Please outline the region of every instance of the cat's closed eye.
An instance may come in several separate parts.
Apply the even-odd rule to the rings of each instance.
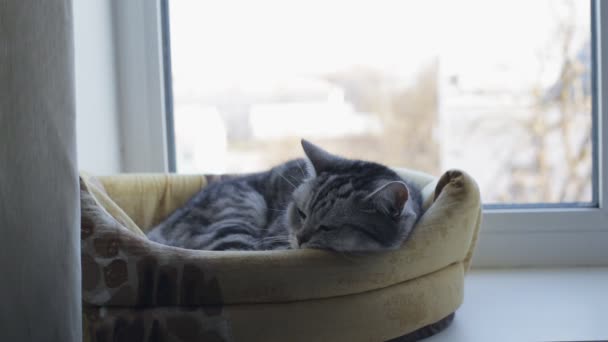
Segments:
[[[298,214],[302,220],[306,219],[306,215],[303,211],[298,208],[297,209]]]
[[[331,231],[331,227],[324,225],[320,225],[318,228],[319,231],[326,232]]]

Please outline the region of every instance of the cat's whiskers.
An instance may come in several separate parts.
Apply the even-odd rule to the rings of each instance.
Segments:
[[[295,189],[297,188],[294,184],[281,174],[279,173],[278,175],[282,178],[287,182]]]
[[[299,163],[295,164],[297,165],[301,172],[303,177],[306,178],[306,175],[304,171]]]

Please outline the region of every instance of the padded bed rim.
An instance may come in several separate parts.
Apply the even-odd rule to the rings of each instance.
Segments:
[[[263,301],[259,302],[233,302],[221,304],[223,306],[256,305],[281,304],[286,304],[321,300],[325,300],[345,297],[359,295],[382,290],[412,282],[443,271],[457,265],[461,265],[465,267],[464,261],[455,261],[445,266],[403,281],[392,283],[388,285],[374,288],[367,289],[362,291],[341,294],[337,295],[327,296],[313,297],[301,299],[291,300]],[[202,307],[206,305],[151,305],[147,306],[125,305],[113,305],[101,306],[84,302],[83,303],[84,306],[91,307],[125,308],[161,308],[165,307],[190,308]],[[215,304],[207,304],[211,306]]]
[[[255,341],[283,341],[286,336],[300,336],[292,341],[308,341],[312,338],[322,341],[338,341],[334,332],[340,331],[344,341],[389,340],[406,336],[421,329],[416,326],[428,327],[438,323],[437,318],[442,317],[446,318],[459,307],[463,299],[463,284],[464,270],[460,262],[423,277],[373,291],[344,296],[287,303],[226,305],[213,308],[208,306],[174,307],[108,307],[88,306],[84,308],[87,333],[94,335],[100,329],[112,332],[116,321],[128,322],[134,313],[147,325],[156,320],[174,316],[194,315],[198,319],[222,324],[229,329],[230,340],[239,341],[250,341],[252,336],[256,336]],[[305,328],[294,323],[304,318],[310,323]],[[426,296],[429,286],[435,288],[437,296]],[[328,320],[333,322],[331,328],[323,325]],[[215,312],[211,315],[207,314],[211,308]],[[310,335],[313,326],[316,335]],[[91,322],[89,317],[94,317]]]

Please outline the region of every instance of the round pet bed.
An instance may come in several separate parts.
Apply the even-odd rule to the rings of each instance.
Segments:
[[[448,326],[462,301],[464,276],[472,256],[480,223],[480,197],[477,185],[466,173],[457,170],[447,171],[439,180],[415,171],[396,169],[401,176],[415,183],[422,189],[426,211],[419,221],[410,239],[397,251],[364,255],[346,255],[316,250],[301,250],[250,252],[225,252],[188,250],[157,244],[148,240],[143,233],[177,208],[208,183],[220,180],[222,176],[155,175],[121,175],[96,178],[81,174],[82,234],[82,268],[83,326],[86,341],[414,341],[437,332]]]

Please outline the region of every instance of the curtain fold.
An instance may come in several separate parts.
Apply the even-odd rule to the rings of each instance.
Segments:
[[[0,0],[0,292],[0,341],[82,341],[81,320],[79,211],[79,201],[75,141],[75,111],[74,103],[72,13],[71,0]]]

